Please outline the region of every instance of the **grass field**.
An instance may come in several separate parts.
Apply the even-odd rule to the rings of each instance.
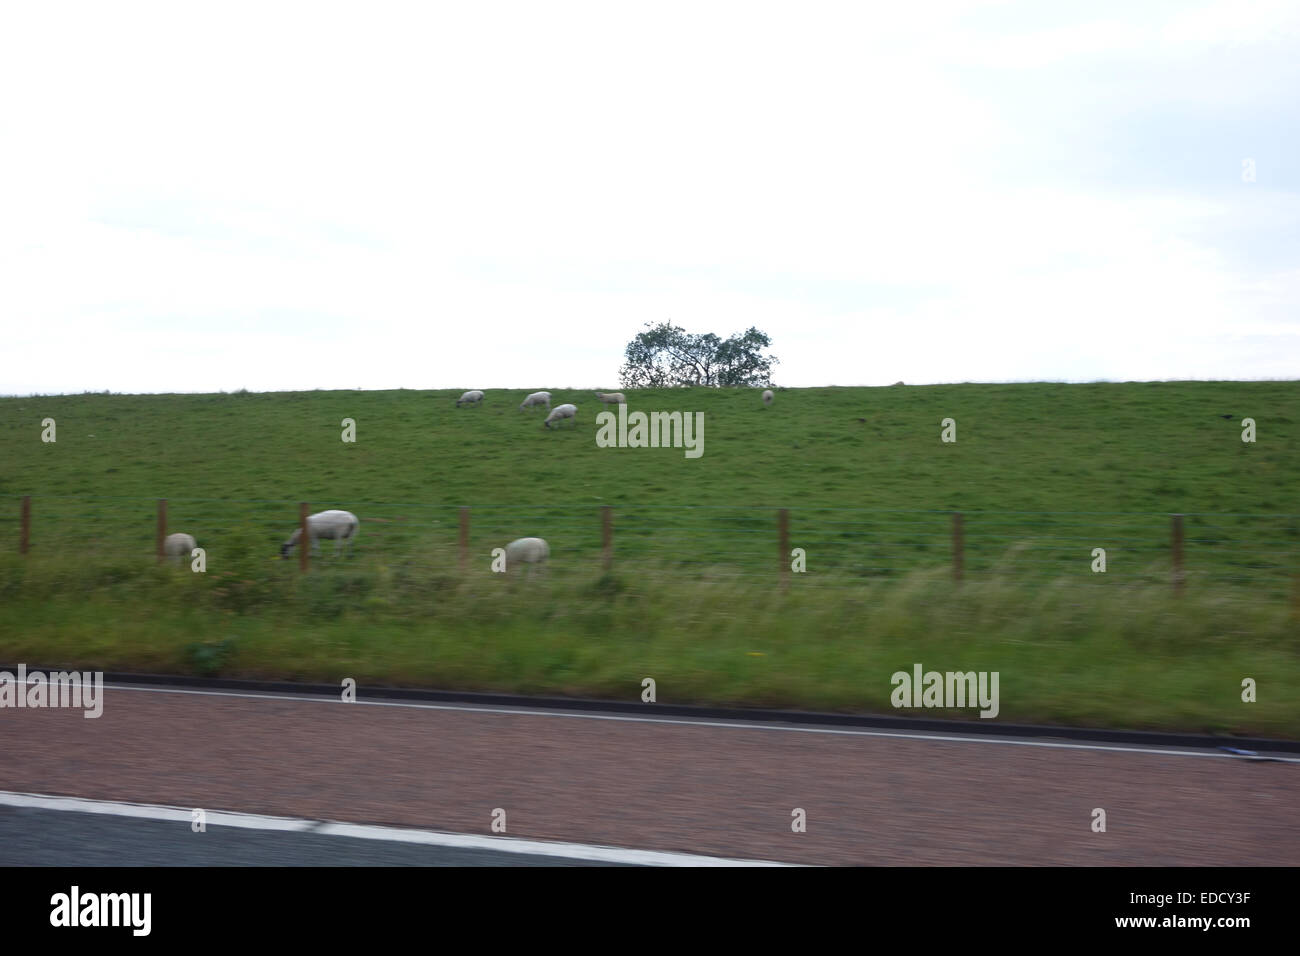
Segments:
[[[1300,719],[1300,629],[1291,600],[1300,560],[1300,382],[974,385],[779,390],[770,409],[752,391],[678,390],[630,394],[630,409],[704,412],[704,456],[688,460],[681,449],[596,448],[592,393],[553,389],[553,401],[579,405],[578,427],[547,432],[516,405],[528,390],[490,391],[483,407],[454,408],[460,390],[139,396],[91,395],[0,399],[0,659],[14,662],[408,684],[639,698],[643,676],[656,678],[660,699],[889,712],[890,674],[918,662],[935,669],[1001,672],[1001,719],[1297,735]],[[363,519],[354,559],[319,559],[306,577],[271,556],[295,525],[298,500],[355,511]],[[209,554],[205,575],[154,566],[154,498],[169,498],[170,529],[192,532]],[[511,581],[488,571],[490,549],[525,534],[546,536],[554,551],[547,575]],[[806,549],[808,570],[779,589],[775,508],[790,508],[790,545]],[[1170,589],[1169,513],[1185,513],[1187,590],[1179,597]],[[610,575],[600,569],[600,506],[614,508],[616,563]],[[966,579],[952,581],[951,511],[964,514]],[[457,571],[457,507],[471,506],[471,568]],[[19,498],[33,495],[31,553],[17,557]],[[1243,676],[1259,681],[1259,703],[1239,701]],[[1092,548],[1107,548],[1107,573],[1091,573]],[[956,419],[957,442],[940,442],[940,419]],[[1256,419],[1257,442],[1241,442],[1241,418]],[[57,442],[41,442],[41,419],[56,419]],[[356,420],[356,443],[340,441],[342,418]],[[972,711],[925,710],[924,716],[973,716]]]

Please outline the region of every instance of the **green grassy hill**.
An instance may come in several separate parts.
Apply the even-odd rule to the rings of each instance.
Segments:
[[[540,415],[516,410],[525,391],[490,391],[482,407],[453,407],[458,391],[333,392],[140,396],[94,395],[0,399],[0,494],[84,495],[435,502],[536,505],[567,501],[662,505],[793,506],[800,503],[867,508],[1034,511],[1295,512],[1300,443],[1300,382],[1231,383],[1033,384],[779,390],[773,406],[764,408],[756,391],[691,389],[635,392],[628,409],[702,411],[705,415],[705,455],[694,461],[671,449],[598,449],[593,441],[598,403],[590,392],[555,390],[552,401],[578,404],[578,428],[548,435],[539,427]],[[58,443],[40,444],[40,420],[57,419]],[[1243,416],[1259,423],[1254,446],[1239,441]],[[957,420],[957,443],[940,443],[940,420]],[[341,419],[357,420],[357,443],[340,442]]]
[[[516,409],[526,390],[490,390],[482,407],[453,407],[460,390],[137,396],[100,395],[0,398],[0,659],[333,679],[339,674],[405,683],[631,696],[653,666],[664,698],[888,711],[888,674],[928,653],[937,667],[964,669],[979,660],[1003,672],[1003,718],[1291,731],[1300,703],[1235,701],[1240,676],[1300,678],[1290,587],[1300,564],[1300,382],[1224,383],[1035,384],[779,390],[769,409],[756,391],[668,390],[630,393],[630,410],[703,412],[703,457],[687,459],[680,448],[597,448],[594,394],[553,388],[553,402],[578,404],[577,427],[544,431],[540,415]],[[303,502],[355,511],[363,521],[353,561],[319,560],[304,579],[290,562],[271,561]],[[190,531],[209,552],[206,575],[154,567],[155,498],[168,498],[170,529]],[[548,577],[509,582],[488,572],[491,548],[523,535],[546,536],[554,551]],[[790,509],[790,546],[806,549],[808,570],[779,590],[776,508]],[[1176,599],[1169,588],[1170,512],[1185,513],[1187,593]],[[616,561],[612,576],[600,571],[600,506],[613,507]],[[953,585],[950,513],[963,512],[965,581]],[[471,568],[457,572],[457,507],[471,507]],[[31,553],[17,558],[20,496],[32,495]],[[1107,574],[1090,571],[1094,547],[1107,549]],[[41,442],[41,419],[57,420],[57,442]],[[940,441],[941,419],[956,419],[957,442]],[[1242,417],[1256,420],[1257,442],[1242,443]],[[357,442],[341,442],[342,419],[355,419]]]

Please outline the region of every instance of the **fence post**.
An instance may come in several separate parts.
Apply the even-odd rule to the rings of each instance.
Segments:
[[[607,573],[611,572],[613,557],[613,535],[612,506],[602,505],[602,561],[603,571]]]
[[[963,576],[964,544],[963,529],[963,515],[959,512],[954,512],[952,523],[952,553],[954,580],[960,582]]]
[[[300,502],[300,514],[299,518],[300,524],[299,546],[300,556],[300,572],[306,572],[309,567],[310,536],[308,528],[309,524],[308,519],[309,507],[307,502]]]
[[[782,507],[778,512],[778,553],[781,587],[784,589],[788,587],[790,571],[789,554],[789,520],[788,509]]]
[[[27,555],[29,548],[30,526],[30,495],[26,495],[22,497],[21,508],[21,513],[19,551],[21,555]]]
[[[167,523],[167,499],[158,499],[157,506],[156,555],[157,560],[160,564],[165,561],[165,543]]]
[[[462,574],[467,570],[469,559],[469,536],[470,510],[469,506],[460,506],[459,511],[458,556],[459,568]]]
[[[1173,585],[1176,593],[1182,593],[1184,585],[1183,547],[1184,538],[1183,529],[1183,514],[1175,514],[1171,516],[1172,522],[1172,543]]]

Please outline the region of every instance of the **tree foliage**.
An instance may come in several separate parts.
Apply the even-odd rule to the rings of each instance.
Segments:
[[[752,327],[725,340],[712,333],[692,333],[666,322],[655,326],[650,324],[629,343],[625,351],[626,362],[620,370],[621,386],[628,388],[653,388],[695,386],[720,387],[744,387],[771,386],[771,368],[780,361],[775,356],[764,355],[762,350],[770,346],[770,336]]]

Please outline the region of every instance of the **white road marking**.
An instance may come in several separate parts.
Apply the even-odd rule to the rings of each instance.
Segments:
[[[105,684],[105,689],[145,692],[336,704],[347,706],[362,705],[519,716],[530,716],[692,726],[699,727],[891,738],[942,742],[983,743],[1055,749],[1084,750],[1170,756],[1226,758],[1239,761],[1258,762],[1251,758],[1215,750],[1177,749],[1054,741],[1042,741],[971,734],[945,735],[920,732],[886,731],[756,723],[740,720],[704,720],[687,717],[642,717],[584,712],[399,701],[367,700],[360,696],[365,688],[358,686],[358,699],[349,703],[333,697],[157,687]],[[1300,763],[1300,757],[1285,757],[1269,754],[1269,762]],[[1233,739],[1225,737],[1224,744],[1231,745]]]
[[[792,865],[779,862],[723,858],[693,854],[653,851],[572,843],[529,840],[507,837],[494,837],[382,826],[344,823],[219,811],[204,811],[207,826],[316,833],[325,835],[466,849],[650,866],[679,866],[778,867]],[[0,791],[0,805],[52,811],[89,813],[190,824],[193,810],[173,807]]]

